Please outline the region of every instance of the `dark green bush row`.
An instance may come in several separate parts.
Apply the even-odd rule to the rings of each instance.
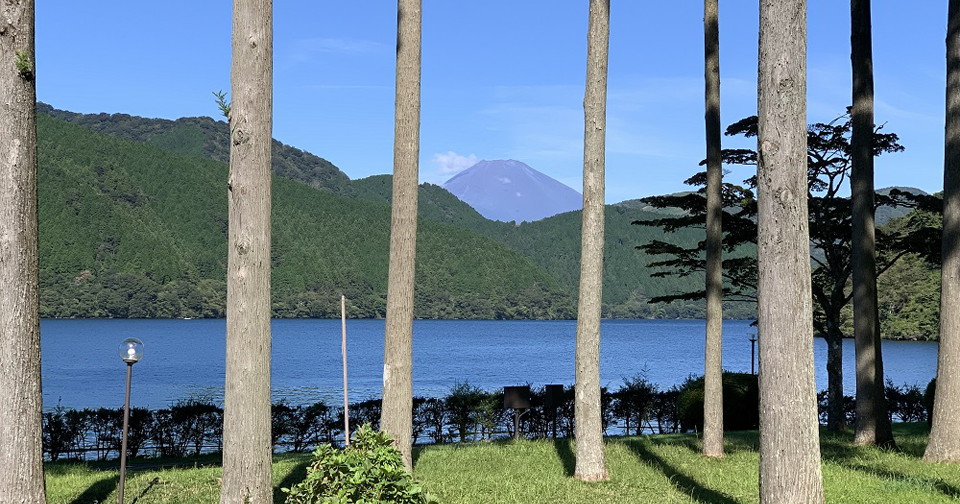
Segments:
[[[437,442],[466,441],[513,435],[513,411],[503,408],[503,391],[489,392],[465,383],[458,383],[442,398],[414,397],[413,426],[414,442]],[[132,409],[128,442],[129,454],[178,457],[219,450],[222,442],[222,409],[213,403],[191,400],[160,410]],[[105,460],[119,455],[123,410],[106,408],[75,410],[58,407],[44,414],[44,448],[48,459],[72,458]],[[603,389],[602,400],[604,426],[608,433],[676,432],[679,426],[676,407],[679,392],[677,388],[661,391],[644,379],[639,377],[625,380],[624,386],[613,392]],[[304,452],[321,443],[332,443],[343,439],[343,409],[320,402],[295,406],[281,401],[272,406],[272,436],[274,445],[279,449]],[[573,389],[566,386],[556,408],[547,408],[544,387],[531,389],[530,408],[524,411],[519,422],[521,433],[528,438],[573,436]],[[379,425],[381,400],[375,399],[350,404],[350,425],[371,424],[375,429]]]
[[[703,377],[690,377],[680,386],[662,390],[642,377],[627,378],[621,387],[613,391],[602,389],[601,401],[603,427],[608,434],[632,435],[703,430]],[[514,435],[514,411],[503,407],[503,391],[485,391],[466,383],[457,383],[444,398],[413,398],[413,442],[462,442]],[[132,409],[128,442],[131,455],[184,456],[219,450],[222,442],[222,409],[214,404],[198,401],[185,401],[169,408],[152,411],[138,408]],[[44,414],[44,448],[49,459],[72,458],[95,458],[104,460],[119,455],[123,410],[106,408],[74,410],[59,407]],[[320,402],[296,406],[282,402],[272,405],[272,439],[277,449],[304,452],[322,443],[334,443],[343,439],[343,409]],[[572,437],[574,422],[574,389],[566,386],[554,407],[549,407],[545,387],[531,387],[530,406],[519,418],[520,435],[529,438]],[[757,377],[749,374],[723,373],[725,430],[756,429],[759,421]],[[918,386],[895,386],[888,381],[886,390],[892,419],[905,422],[926,421],[929,415],[923,392]],[[379,427],[381,404],[379,398],[351,404],[350,421],[352,426],[367,424]],[[854,399],[845,397],[849,425],[855,422]],[[826,394],[819,394],[821,421],[825,422]],[[932,401],[932,390],[927,400]]]
[[[901,422],[920,422],[929,421],[930,415],[932,411],[933,391],[935,387],[935,380],[931,381],[925,390],[918,385],[907,385],[897,386],[888,378],[885,388],[885,393],[888,405],[888,412],[891,420]],[[843,400],[844,408],[845,424],[852,426],[856,424],[856,405],[854,396],[844,396]],[[827,413],[828,399],[826,391],[821,391],[818,395],[818,404],[821,423],[825,424],[827,420]]]
[[[149,451],[158,456],[173,456],[198,455],[202,452],[219,449],[222,441],[222,409],[212,404],[196,401],[187,401],[165,409],[151,411],[143,408],[131,408],[127,447],[132,457]],[[43,441],[45,454],[52,460],[68,458],[105,460],[120,453],[123,416],[123,410],[106,408],[75,410],[58,407],[43,414]]]

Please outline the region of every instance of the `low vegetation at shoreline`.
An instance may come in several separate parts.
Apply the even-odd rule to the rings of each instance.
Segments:
[[[753,431],[727,433],[726,457],[718,461],[699,456],[700,441],[695,434],[680,434],[608,438],[606,445],[611,480],[600,484],[584,484],[573,479],[574,449],[570,440],[501,441],[458,444],[427,445],[417,448],[414,476],[434,498],[443,503],[477,504],[504,503],[620,503],[633,502],[678,503],[701,502],[726,504],[758,502],[758,433]],[[871,447],[853,447],[851,432],[821,435],[825,491],[828,503],[920,503],[953,502],[960,494],[960,465],[922,463],[928,430],[924,423],[894,425],[899,450],[886,451]],[[126,496],[140,504],[180,503],[185,504],[218,503],[221,471],[217,454],[195,458],[134,460],[129,469]],[[47,463],[47,490],[50,504],[74,504],[116,501],[117,463]],[[282,454],[274,457],[273,476],[275,502],[283,502],[284,494],[278,489],[294,485],[303,478],[311,457],[306,454]]]
[[[703,429],[703,379],[692,376],[677,386],[662,389],[641,376],[635,376],[616,389],[601,389],[601,421],[607,435],[697,432]],[[413,431],[415,443],[464,442],[513,437],[513,410],[504,407],[504,390],[486,391],[461,381],[445,397],[414,397]],[[152,456],[152,460],[201,455],[222,450],[223,409],[215,403],[195,401],[181,402],[164,409],[154,410],[135,408],[131,410],[128,446],[131,456]],[[96,460],[102,462],[120,457],[123,410],[104,408],[76,410],[58,407],[43,414],[44,455],[49,460]],[[272,430],[274,451],[304,453],[319,444],[340,442],[343,438],[343,408],[321,402],[297,405],[280,402],[272,405]],[[571,438],[574,431],[574,393],[572,387],[554,386],[554,398],[544,385],[530,389],[530,406],[520,418],[520,430],[527,439]],[[724,373],[725,425],[727,430],[756,429],[759,424],[759,390],[756,376],[742,373]],[[927,422],[933,403],[932,385],[923,390],[918,386],[897,386],[888,381],[886,391],[891,419],[901,422]],[[381,400],[372,399],[350,404],[350,425],[378,427],[381,414]],[[856,425],[854,397],[844,396],[845,424]],[[826,424],[828,400],[824,390],[818,396],[820,420]]]

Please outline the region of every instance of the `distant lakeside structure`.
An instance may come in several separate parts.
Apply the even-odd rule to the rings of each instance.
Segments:
[[[483,160],[449,179],[442,187],[469,205],[486,218],[506,222],[532,222],[565,212],[581,210],[582,206],[582,195],[577,191],[519,161],[513,160]]]

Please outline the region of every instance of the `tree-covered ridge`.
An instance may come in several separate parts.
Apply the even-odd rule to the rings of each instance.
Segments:
[[[226,165],[211,159],[176,155],[152,145],[105,136],[39,113],[40,202],[42,315],[60,317],[222,317],[225,295],[226,227]],[[279,177],[273,177],[273,299],[275,316],[324,317],[338,314],[340,293],[349,297],[351,317],[382,317],[385,302],[389,208],[383,205],[342,197]],[[469,231],[424,220],[418,238],[421,251],[417,277],[418,316],[454,318],[562,318],[572,316],[572,303],[549,275],[515,251]]]
[[[606,205],[606,230],[604,281],[604,316],[614,318],[702,318],[704,307],[700,300],[649,304],[651,298],[688,291],[703,284],[702,276],[654,278],[652,274],[661,268],[649,268],[647,255],[634,249],[632,245],[661,237],[664,232],[657,227],[629,225],[633,220],[653,219],[655,212],[631,205]],[[581,211],[568,212],[534,222],[524,222],[519,225],[485,219],[471,207],[439,186],[425,183],[420,185],[419,206],[420,217],[469,229],[502,243],[519,252],[544,269],[568,292],[575,294],[579,275]],[[353,181],[354,193],[357,197],[389,205],[392,188],[392,176],[379,175]],[[753,316],[753,307],[740,303],[729,303],[726,311],[728,318],[747,318]],[[689,244],[695,244],[700,239],[697,231],[684,230],[672,236]]]
[[[40,113],[82,126],[93,131],[130,140],[148,143],[177,154],[210,158],[225,163],[229,161],[229,130],[226,122],[215,120],[209,117],[190,117],[173,120],[133,116],[126,114],[82,114],[56,109],[49,105],[38,102],[37,109]],[[329,161],[297,148],[286,145],[274,139],[272,146],[272,156],[273,170],[276,175],[305,183],[315,188],[327,190],[340,194],[349,193],[349,178]]]

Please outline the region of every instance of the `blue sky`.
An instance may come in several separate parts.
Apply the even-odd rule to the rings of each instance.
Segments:
[[[424,0],[420,180],[439,184],[478,159],[518,159],[580,191],[582,164],[582,101],[585,72],[587,0]],[[169,0],[164,2],[52,0],[36,6],[38,99],[59,108],[86,113],[119,112],[150,117],[217,116],[211,91],[229,89],[231,2],[224,0]],[[282,0],[275,1],[274,137],[331,160],[353,179],[392,170],[393,111],[396,3],[385,1],[331,2]],[[607,201],[611,202],[686,189],[682,183],[703,156],[702,3],[694,1],[659,2],[612,0],[607,149]],[[900,135],[907,151],[877,160],[876,186],[909,185],[936,192],[942,188],[946,2],[876,0],[873,5],[876,120]],[[850,102],[849,3],[836,0],[808,1],[808,121],[830,121]],[[756,112],[757,1],[721,1],[721,111],[724,125]],[[747,146],[751,143],[724,138],[725,146]],[[736,169],[728,176],[740,180],[747,172]]]

